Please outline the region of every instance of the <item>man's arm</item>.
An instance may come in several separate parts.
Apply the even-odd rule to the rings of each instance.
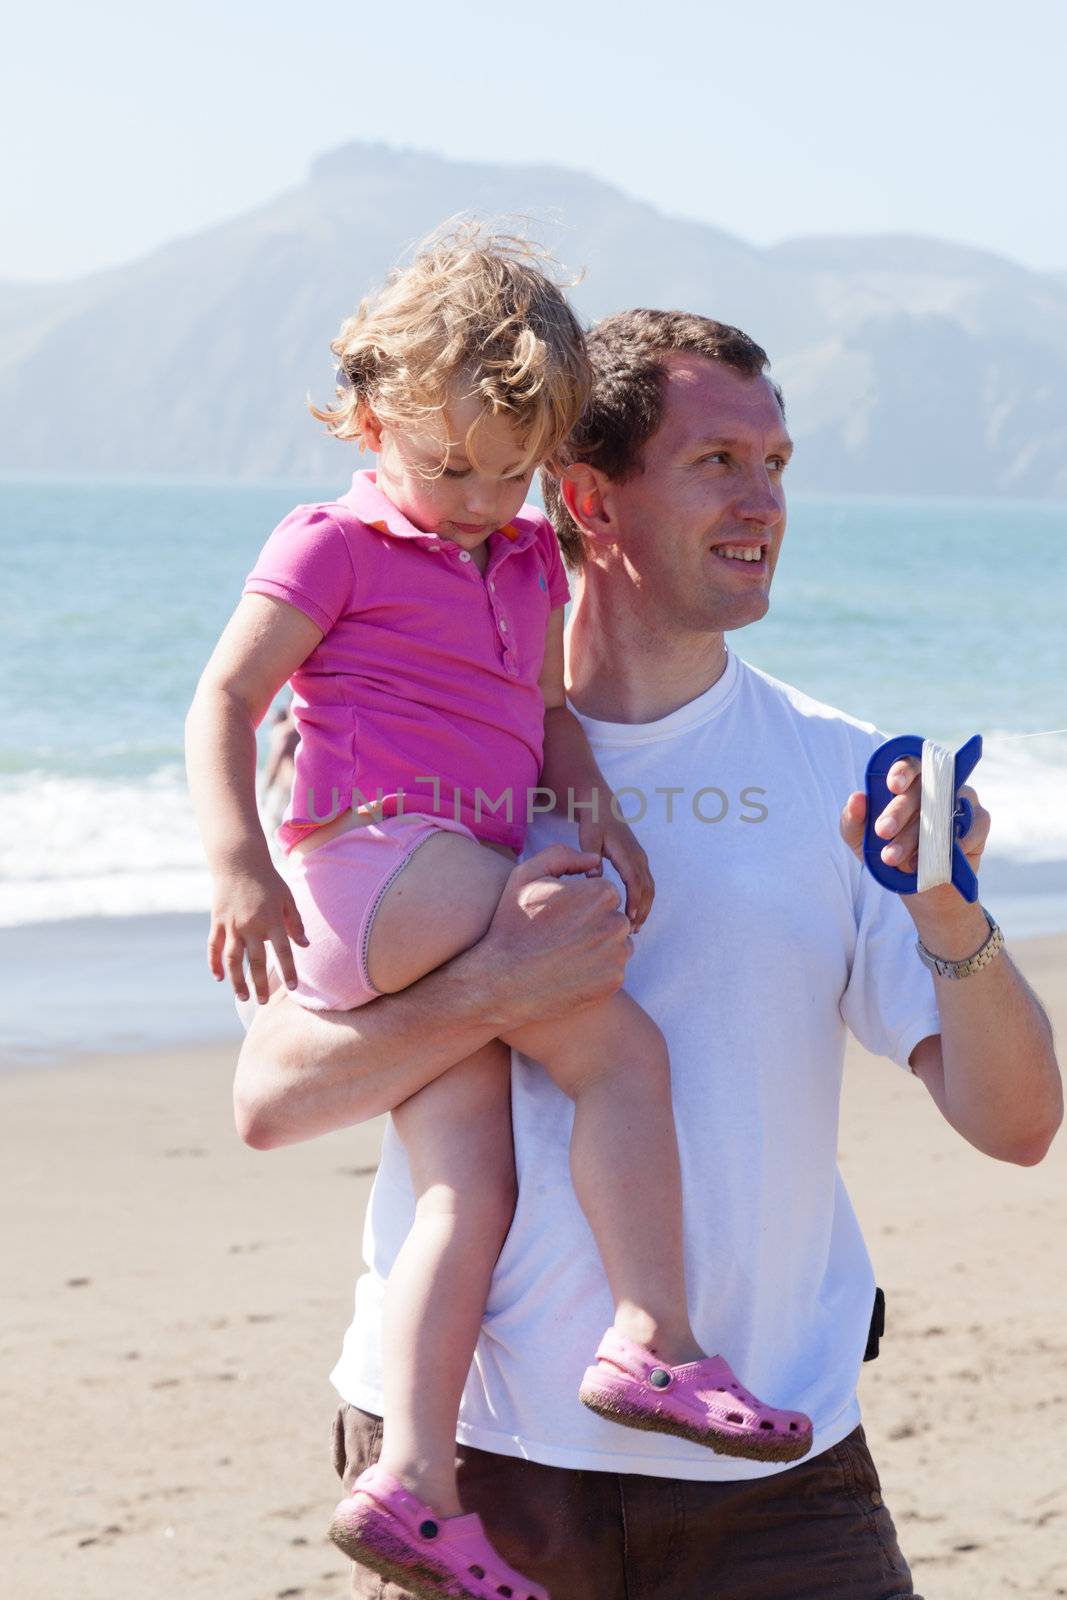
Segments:
[[[556,845],[517,867],[510,876],[488,932],[478,944],[407,989],[346,1013],[315,1013],[301,1008],[279,989],[257,1013],[242,1047],[234,1087],[235,1115],[240,1136],[254,1148],[267,1149],[313,1137],[369,1119],[393,1108],[481,1046],[546,1016],[562,1014],[607,997],[621,986],[630,951],[629,926],[614,888],[602,879],[577,876],[564,883],[563,874],[584,874],[600,864],[595,857]]]
[[[977,1149],[996,1158],[1029,1166],[1042,1160],[1063,1120],[1063,1094],[1051,1026],[1042,1005],[1004,950],[987,967],[963,979],[934,978],[942,1032],[922,1040],[911,1053],[910,1064],[949,1123]],[[947,961],[961,961],[976,953],[990,933],[981,906],[967,904],[950,884],[902,898],[925,948]],[[876,830],[898,854],[891,864],[913,871],[918,832],[918,765],[910,759],[897,763],[887,779],[896,796],[880,817]],[[972,788],[963,790],[974,807],[974,822],[962,846],[976,873],[989,831],[990,819]],[[856,792],[849,797],[842,818],[842,835],[860,855],[867,798]]]
[[[1051,1026],[1042,1005],[1004,950],[988,967],[960,981],[934,976],[942,1033],[922,1040],[912,1053],[909,1063],[949,1123],[977,1149],[996,1158],[1030,1166],[1042,1160],[1063,1120],[1063,1097]],[[959,903],[971,916],[954,920],[915,917],[918,935],[926,947],[948,960],[963,960],[977,951],[990,933],[980,907]]]

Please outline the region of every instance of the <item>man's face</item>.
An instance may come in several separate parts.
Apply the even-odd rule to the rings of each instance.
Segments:
[[[695,355],[673,353],[666,358],[661,425],[642,450],[643,471],[609,490],[617,521],[619,550],[657,624],[701,633],[740,628],[762,617],[768,609],[770,586],[785,530],[786,510],[782,477],[793,449],[775,393],[766,377],[745,375],[721,363]]]

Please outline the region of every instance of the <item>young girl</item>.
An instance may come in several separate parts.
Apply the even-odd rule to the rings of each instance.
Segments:
[[[310,1008],[344,1011],[405,987],[477,941],[486,930],[523,841],[530,797],[539,785],[580,820],[578,869],[597,873],[606,855],[626,885],[626,913],[636,931],[649,913],[654,889],[644,853],[623,821],[564,693],[563,609],[569,593],[551,525],[524,502],[536,464],[550,458],[576,422],[589,382],[582,336],[564,297],[525,245],[466,232],[436,241],[345,323],[333,348],[341,363],[338,406],[316,413],[336,436],[371,447],[378,459],[336,503],[297,507],[269,538],[198,688],[189,720],[189,777],[215,881],[209,965],[245,999],[244,958],[260,1001],[267,999],[266,944],[295,998]],[[457,1498],[455,1425],[496,1258],[512,1217],[515,1184],[509,1118],[509,1045],[537,1060],[573,1101],[572,1179],[603,1259],[616,1313],[578,1391],[582,1403],[621,1425],[674,1433],[726,1454],[791,1461],[811,1447],[809,1419],[767,1407],[743,1389],[722,1357],[707,1358],[689,1325],[683,1267],[680,1182],[665,1041],[649,1017],[623,992],[575,1014],[529,1026],[458,1063],[392,1113],[411,1165],[416,1220],[388,1279],[384,1325],[385,1421],[382,1454],[337,1509],[330,1536],[354,1559],[420,1597],[545,1597],[542,1590],[507,1567]],[[273,868],[255,810],[255,728],[288,678],[300,733],[292,802],[278,833],[291,865],[291,888]]]

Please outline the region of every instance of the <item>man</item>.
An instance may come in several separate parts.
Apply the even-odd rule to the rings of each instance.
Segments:
[[[567,1177],[570,1105],[535,1064],[516,1058],[511,1086],[520,1202],[497,1269],[460,1422],[461,1491],[503,1556],[563,1600],[705,1600],[713,1592],[737,1600],[881,1600],[914,1592],[860,1427],[855,1391],[875,1294],[870,1265],[835,1163],[838,1102],[846,1031],[916,1073],[949,1123],[983,1152],[1023,1164],[1041,1159],[1063,1115],[1048,1019],[1003,951],[968,977],[929,976],[914,941],[950,963],[964,962],[991,939],[986,915],[944,886],[903,900],[882,890],[858,863],[865,802],[857,789],[875,732],[744,665],[723,637],[763,617],[786,526],[783,473],[792,448],[763,352],[738,331],[683,313],[629,312],[593,330],[594,399],[545,498],[576,580],[569,640],[569,693],[606,776],[650,856],[658,900],[632,949],[610,884],[567,876],[577,829],[565,816],[538,817],[528,848],[548,847],[515,870],[482,943],[409,989],[347,1016],[310,1016],[277,994],[251,1027],[237,1075],[236,1108],[244,1138],[262,1148],[315,1135],[386,1111],[492,1038],[606,995],[622,981],[665,1031],[669,1047],[683,1177],[691,1320],[706,1349],[724,1349],[752,1388],[814,1417],[813,1453],[788,1469],[718,1457],[681,1440],[617,1429],[579,1406],[576,1386],[611,1308],[601,1267]],[[388,1127],[367,1225],[367,1267],[334,1381],[342,1396],[335,1455],[347,1485],[373,1458],[381,1435],[380,1314],[383,1281],[411,1221],[411,1194],[401,1149]],[[878,830],[904,867],[917,851],[917,782],[904,763]],[[990,821],[972,793],[976,818],[965,848],[977,866]],[[354,1594],[401,1597],[356,1571]]]

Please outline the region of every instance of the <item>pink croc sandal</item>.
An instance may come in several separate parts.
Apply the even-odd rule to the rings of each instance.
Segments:
[[[548,1600],[548,1592],[511,1569],[491,1547],[476,1513],[439,1519],[428,1506],[404,1488],[402,1482],[376,1464],[357,1477],[350,1494],[338,1506],[329,1529],[329,1538],[353,1560],[422,1600]]]
[[[720,1454],[762,1461],[793,1461],[807,1454],[812,1445],[812,1423],[804,1413],[776,1409],[761,1402],[740,1385],[727,1362],[720,1355],[671,1368],[661,1364],[650,1352],[610,1328],[597,1351],[597,1365],[587,1368],[578,1394],[582,1403],[604,1418],[628,1427],[672,1434],[706,1446]]]

